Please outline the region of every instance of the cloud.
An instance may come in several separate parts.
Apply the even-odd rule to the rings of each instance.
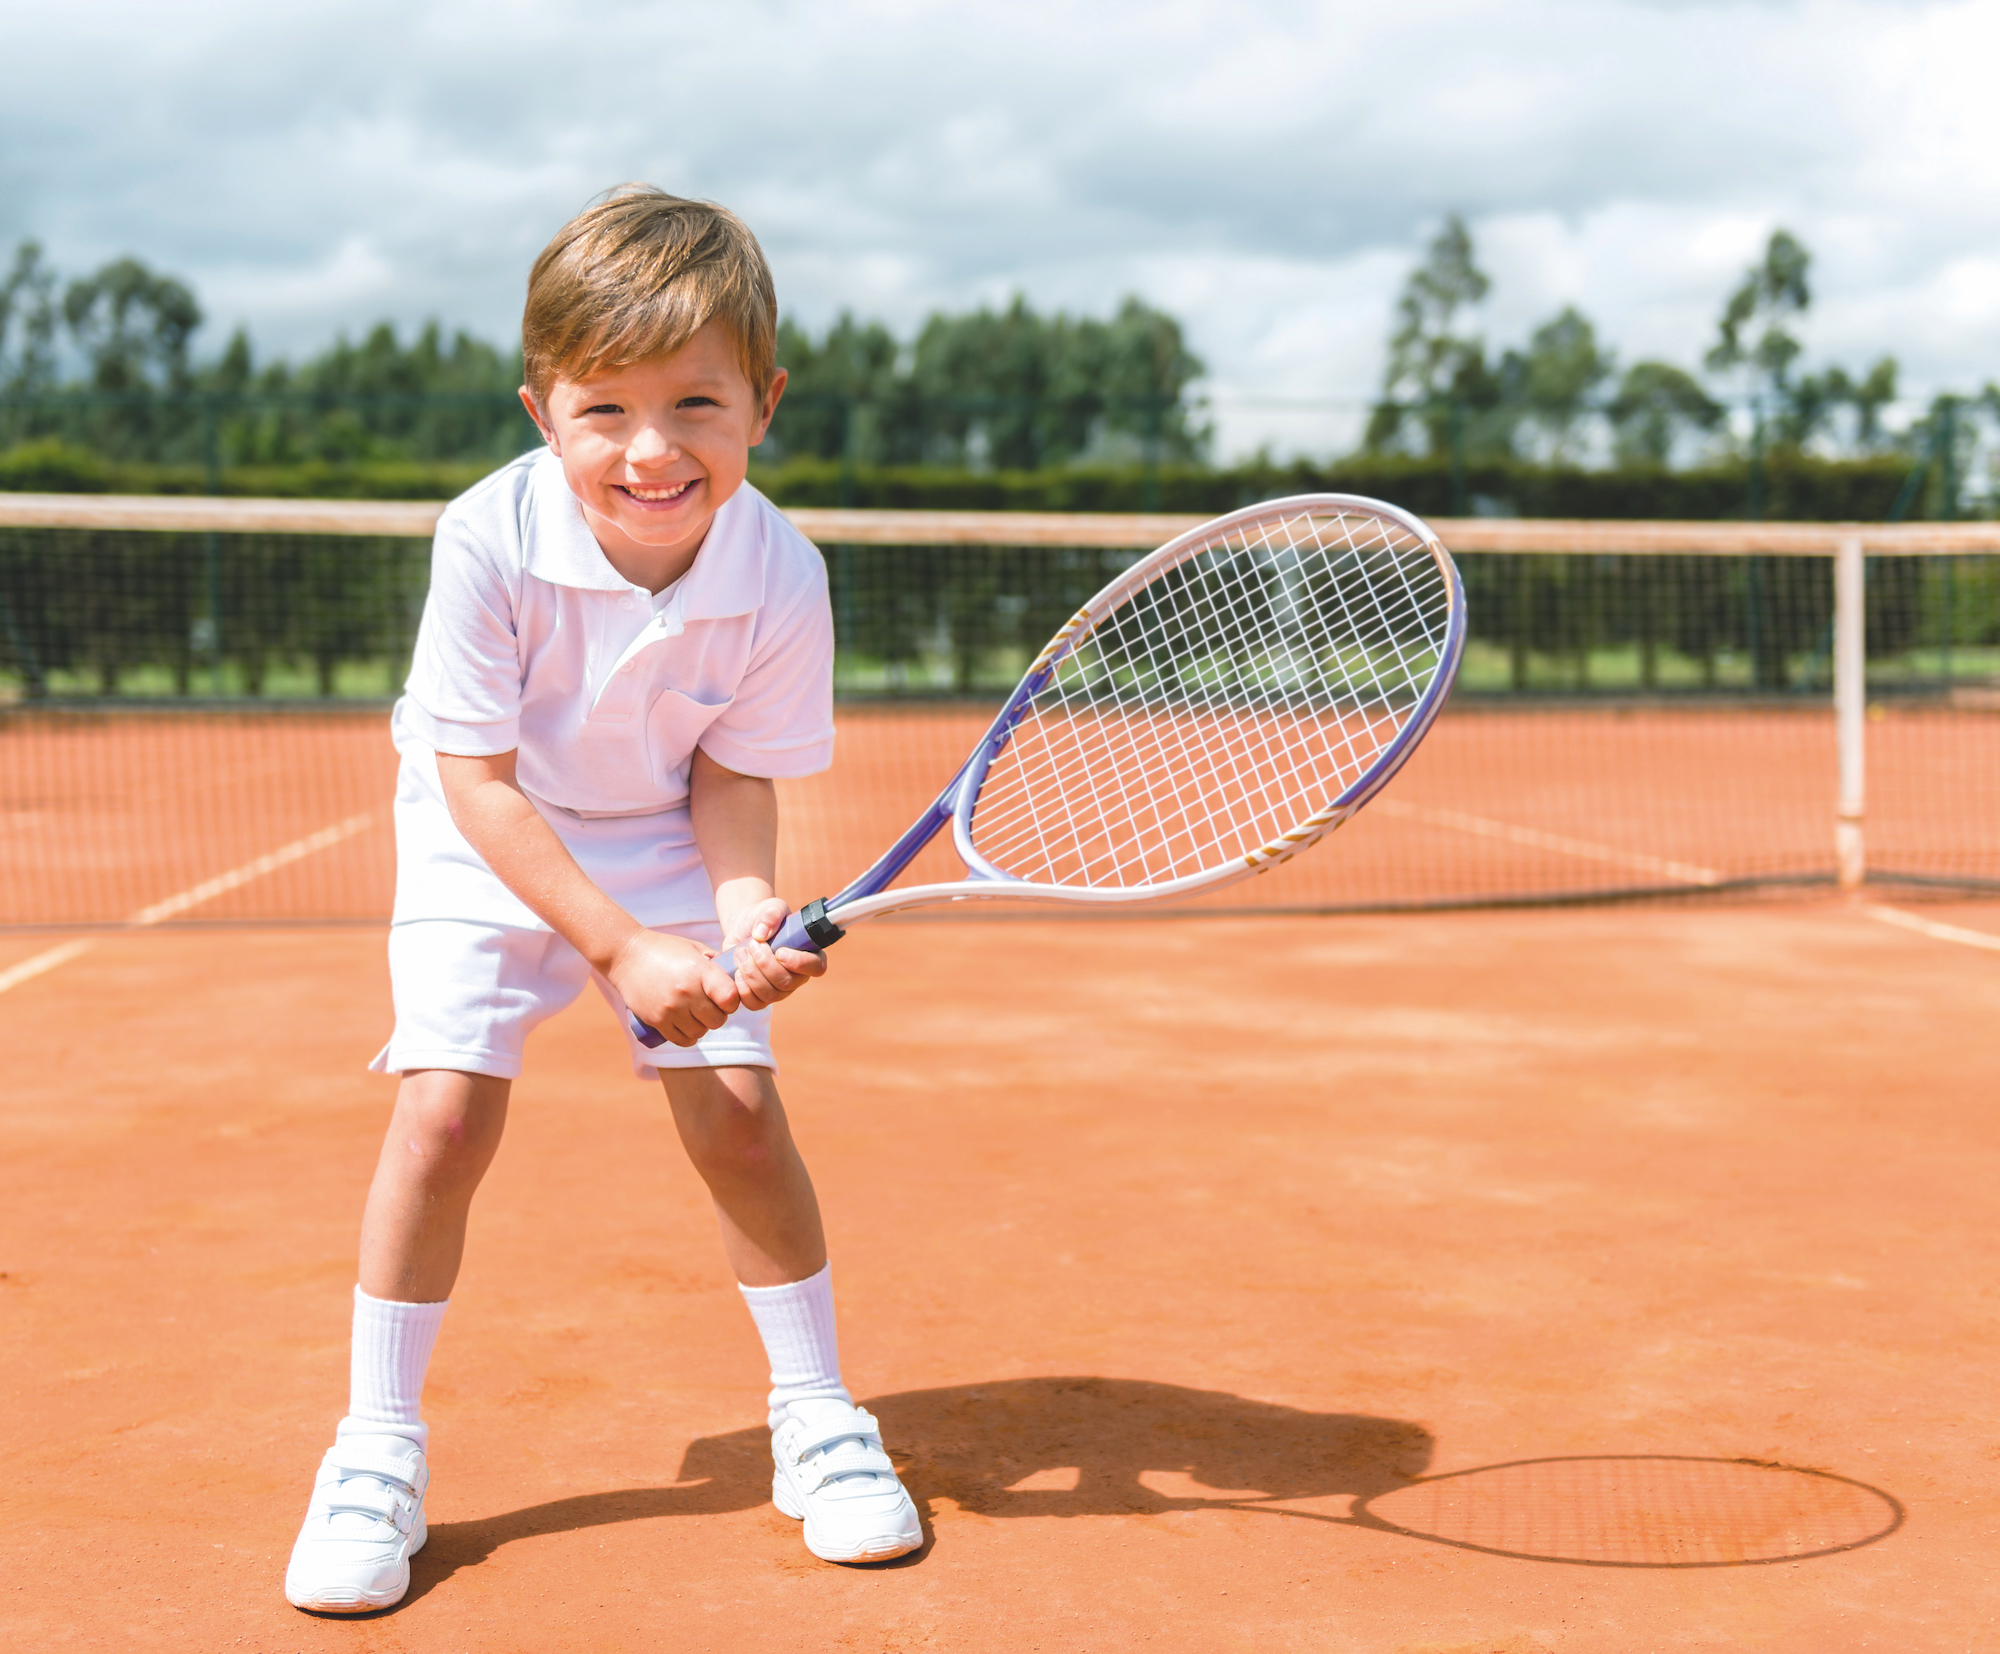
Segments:
[[[789,309],[817,323],[848,307],[909,328],[929,309],[1026,291],[1039,303],[1102,310],[1133,289],[1181,313],[1223,399],[1362,397],[1374,386],[1394,287],[1443,213],[1466,213],[1496,279],[1487,330],[1511,340],[1565,302],[1579,302],[1627,355],[1699,356],[1723,293],[1775,223],[1793,227],[1818,254],[1813,347],[1845,361],[1899,353],[1916,383],[1968,385],[2000,372],[2000,310],[1991,249],[2000,243],[2000,105],[1989,93],[2000,15],[1994,3],[1641,3],[1637,0],[1410,0],[1395,8],[1257,0],[1080,6],[1048,0],[828,0],[699,7],[628,0],[581,9],[494,0],[294,0],[286,6],[78,0],[14,15],[0,72],[0,236],[37,235],[69,269],[129,250],[193,279],[213,315],[210,348],[240,319],[266,349],[306,349],[386,316],[512,331],[527,263],[554,227],[603,186],[637,176],[737,206],[766,241]]]

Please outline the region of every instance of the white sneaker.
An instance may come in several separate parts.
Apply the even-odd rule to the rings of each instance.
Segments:
[[[322,1460],[305,1522],[293,1549],[285,1580],[286,1599],[297,1608],[324,1613],[363,1613],[390,1607],[407,1593],[410,1578],[409,1557],[421,1549],[428,1537],[422,1506],[428,1478],[425,1452],[418,1444],[398,1434],[342,1434]]]
[[[806,1547],[820,1559],[837,1562],[876,1562],[906,1554],[922,1545],[922,1531],[914,1505],[896,1477],[892,1463],[884,1451],[877,1421],[867,1412],[836,1399],[791,1401],[784,1421],[773,1431],[774,1501],[780,1512],[803,1521]]]

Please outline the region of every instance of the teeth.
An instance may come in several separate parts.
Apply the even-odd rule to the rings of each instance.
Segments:
[[[650,503],[654,503],[677,497],[691,485],[691,480],[674,486],[657,489],[644,489],[625,484],[625,491],[636,499]]]

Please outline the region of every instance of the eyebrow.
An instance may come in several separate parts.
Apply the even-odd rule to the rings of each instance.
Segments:
[[[591,401],[619,398],[627,394],[627,389],[609,381],[585,382],[573,382],[580,395]],[[674,396],[680,397],[692,394],[705,394],[728,389],[728,380],[719,376],[715,378],[693,378],[681,385],[672,388]]]

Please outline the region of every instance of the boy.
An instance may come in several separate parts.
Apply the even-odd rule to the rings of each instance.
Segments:
[[[437,528],[432,581],[406,692],[396,708],[398,881],[390,948],[396,1029],[373,1066],[402,1080],[363,1220],[347,1415],[322,1466],[285,1581],[293,1605],[322,1612],[366,1612],[400,1601],[424,1533],[427,1431],[417,1402],[460,1258],[470,1200],[497,1147],[526,1032],[594,982],[623,1022],[627,1007],[671,1042],[651,1052],[626,1035],[640,1077],[657,1071],[684,1146],[712,1193],[727,1254],[770,1356],[775,1499],[822,1559],[865,1563],[914,1550],[922,1533],[869,1414],[856,1408],[839,1375],[830,1279],[817,1203],[773,1082],[768,1008],[825,970],[823,957],[768,946],[787,910],[773,894],[777,778],[817,773],[831,760],[831,622],[817,552],[743,478],[785,386],[774,359],[776,305],[768,268],[750,231],[725,210],[632,185],[580,214],[535,262],[523,321],[524,401],[547,443],[454,501]],[[734,980],[711,963],[716,948],[741,943]]]

